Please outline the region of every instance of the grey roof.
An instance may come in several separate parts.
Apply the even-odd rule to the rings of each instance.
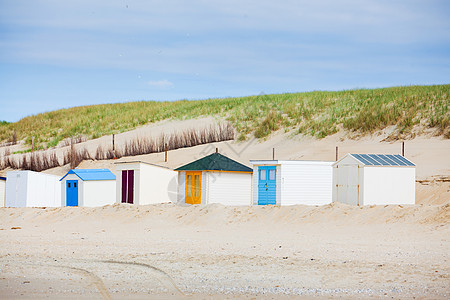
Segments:
[[[387,154],[350,154],[357,159],[362,163],[366,165],[383,166],[416,166],[411,161],[400,155],[396,154],[397,155]]]

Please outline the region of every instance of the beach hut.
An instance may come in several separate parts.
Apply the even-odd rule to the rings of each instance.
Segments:
[[[352,205],[366,205],[405,204],[415,204],[415,164],[409,160],[400,155],[368,154],[348,154],[333,164],[333,202],[340,202]]]
[[[6,177],[0,177],[0,207],[4,207],[5,206],[6,190]]]
[[[205,204],[218,203],[226,205],[251,205],[252,201],[251,185],[252,169],[219,153],[215,153],[175,169],[179,172],[178,179],[178,201],[183,203],[194,204]]]
[[[116,195],[116,176],[108,169],[72,169],[64,176],[60,180],[62,188],[61,193],[62,202],[64,206],[97,207],[115,203]]]
[[[297,204],[314,205],[322,205],[332,203],[332,166],[333,162],[323,161],[280,160],[249,160],[253,167],[253,205],[293,205]]]
[[[61,207],[61,188],[58,176],[31,171],[11,171],[7,172],[6,189],[6,196],[5,207]]]
[[[178,172],[163,166],[137,161],[129,162],[116,162],[116,169],[119,174],[117,181],[116,203],[127,203],[141,205],[169,202],[177,202],[177,192]]]

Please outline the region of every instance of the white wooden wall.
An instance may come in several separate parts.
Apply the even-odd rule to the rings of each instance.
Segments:
[[[279,203],[277,198],[277,204],[286,205],[304,204],[305,205],[324,205],[332,202],[332,169],[331,162],[327,163],[319,162],[306,162],[301,164],[297,163],[290,164],[288,163],[281,164],[281,181],[280,185],[281,189],[281,198]],[[279,185],[277,177],[277,185]]]
[[[283,170],[282,165],[277,165],[276,168],[276,205],[281,205],[283,204],[282,197],[282,176],[284,171]]]
[[[103,180],[87,181],[83,181],[79,180],[79,195],[80,193],[80,188],[82,188],[83,201],[80,203],[79,201],[79,206],[88,207],[97,207],[114,204],[116,200],[116,180]]]
[[[118,164],[116,166],[116,199],[116,203],[121,203],[122,199],[122,171],[125,170],[134,170],[134,183],[133,181],[134,191],[133,200],[134,204],[139,204],[140,190],[140,183],[139,178],[140,178],[139,174],[140,164],[139,162],[132,162],[134,163]]]
[[[201,204],[205,205],[208,204],[209,196],[209,181],[208,172],[204,172],[203,170],[201,178]]]
[[[332,202],[332,185],[333,179],[332,162],[298,161],[281,161],[276,166],[276,205],[293,205],[297,204],[314,205],[324,205]],[[254,165],[253,170],[253,178],[252,182],[253,188],[253,204],[258,206],[258,186],[259,176],[258,178],[259,165]],[[270,166],[269,163],[264,166]]]
[[[363,185],[364,189],[363,198],[363,205],[368,205],[407,204],[415,204],[415,168],[411,167],[372,167],[366,166],[364,169],[364,181]]]
[[[252,180],[252,204],[254,205],[258,205],[258,195],[259,173],[259,165],[254,165],[253,167]],[[282,173],[281,165],[276,165],[276,204],[280,206],[281,200],[281,171]],[[266,165],[264,166],[268,166],[270,165]]]
[[[258,165],[254,165],[253,167],[252,182],[252,204],[254,205],[258,205],[258,191],[259,173]]]
[[[208,187],[207,204],[218,203],[225,205],[252,205],[252,173],[219,172],[202,172],[207,174]]]
[[[28,171],[11,171],[7,173],[6,192],[6,196],[5,207],[27,207],[28,184],[27,186],[28,176]]]
[[[351,156],[347,156],[339,162],[333,168],[333,201],[344,203],[351,205],[376,205],[399,204],[415,204],[415,167],[376,166],[369,166],[361,164]]]
[[[220,203],[224,205],[252,205],[252,174],[250,173],[216,172],[209,172],[203,171],[201,179],[201,204],[203,205],[215,203]],[[186,171],[180,171],[178,175],[178,203],[185,203],[185,185]]]
[[[179,173],[167,168],[149,164],[139,162],[119,164],[116,166],[117,172],[116,201],[117,203],[121,203],[122,188],[122,170],[134,170],[134,204],[139,205],[144,205],[169,202],[176,202],[178,198],[178,179]]]
[[[4,207],[5,206],[6,192],[6,181],[4,180],[0,180],[0,207]]]
[[[141,164],[140,169],[140,176],[139,180],[140,184],[140,193],[139,204],[143,205],[148,204],[171,202],[177,202],[178,176],[178,172],[167,168],[149,165],[145,164]]]
[[[12,171],[7,172],[6,197],[5,206],[10,207],[57,207],[61,206],[61,187],[58,176],[30,171]]]
[[[179,171],[177,184],[178,188],[177,201],[179,203],[185,203],[185,193],[186,175],[186,171]],[[204,205],[208,203],[208,195],[209,191],[208,186],[208,172],[202,172],[201,177],[201,204]]]
[[[73,174],[69,174],[60,182],[61,186],[61,200],[62,206],[66,206],[67,204],[66,189],[67,191],[67,180],[77,180],[78,182],[78,206],[82,207],[84,202],[84,186],[83,182],[77,175]]]
[[[185,186],[186,172],[182,171],[180,171],[178,175],[178,203],[185,203]]]

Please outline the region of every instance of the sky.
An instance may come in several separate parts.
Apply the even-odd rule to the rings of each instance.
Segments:
[[[74,106],[147,100],[164,101],[189,100],[279,93],[415,85],[450,84],[450,1],[380,0],[307,0],[252,1],[238,0],[217,1],[89,0],[0,0],[0,120],[15,122],[26,116]]]

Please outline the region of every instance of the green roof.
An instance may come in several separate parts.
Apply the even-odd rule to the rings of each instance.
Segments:
[[[207,170],[224,171],[247,172],[252,172],[254,171],[250,168],[219,153],[214,153],[212,154],[200,159],[175,169],[175,171],[203,171]]]

